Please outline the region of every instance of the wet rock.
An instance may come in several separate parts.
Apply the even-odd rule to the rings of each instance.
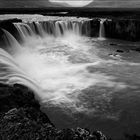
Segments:
[[[116,50],[116,52],[121,53],[125,52],[122,50]]]

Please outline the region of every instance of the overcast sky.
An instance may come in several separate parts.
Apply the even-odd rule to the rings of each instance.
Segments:
[[[52,0],[55,1],[63,1],[64,3],[60,2],[62,3],[53,3],[48,1],[50,0],[0,0],[0,8],[14,8],[18,7],[18,8],[22,7],[20,8],[27,7],[25,8],[39,7],[37,8],[46,7],[54,7],[69,6],[71,6],[66,3],[68,1],[79,1],[77,0]],[[86,6],[91,7],[119,7],[117,8],[122,7],[127,7],[131,8],[136,7],[140,7],[140,0],[95,0]],[[83,0],[86,1],[90,1],[88,0]]]

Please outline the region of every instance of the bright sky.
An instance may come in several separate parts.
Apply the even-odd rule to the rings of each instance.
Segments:
[[[58,3],[62,4],[60,3],[65,3],[69,5],[69,6],[76,7],[82,7],[87,5],[94,1],[95,0],[48,0],[53,3],[54,2]]]
[[[0,8],[36,8],[59,7],[65,6],[70,7],[85,7],[83,6],[92,7],[100,7],[117,8],[122,8],[120,7],[127,8],[140,8],[140,0],[0,0]]]

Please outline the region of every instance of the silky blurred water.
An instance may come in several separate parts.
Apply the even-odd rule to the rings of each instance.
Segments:
[[[140,106],[140,85],[139,87],[140,79],[140,56],[139,52],[135,51],[134,48],[138,48],[140,43],[135,43],[118,40],[113,40],[102,37],[94,38],[87,37],[81,34],[80,30],[81,24],[75,24],[71,23],[72,27],[69,29],[66,22],[62,24],[65,28],[64,33],[60,33],[59,26],[55,26],[54,35],[45,33],[41,26],[36,26],[43,31],[39,33],[43,36],[36,35],[31,27],[23,24],[16,26],[19,30],[21,36],[24,40],[22,44],[18,43],[16,39],[11,34],[4,30],[6,37],[6,41],[9,42],[9,46],[0,49],[0,62],[1,66],[0,71],[0,82],[7,84],[13,84],[17,83],[22,84],[32,89],[35,93],[36,97],[39,101],[41,105],[41,109],[47,114],[56,127],[61,128],[75,127],[79,126],[85,128],[101,130],[105,134],[118,140],[125,133],[135,133],[140,134],[140,112],[139,114]],[[30,35],[27,31],[27,28],[30,32]]]

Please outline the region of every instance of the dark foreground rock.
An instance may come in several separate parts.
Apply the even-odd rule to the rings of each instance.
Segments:
[[[33,92],[31,91],[27,88],[23,86],[19,85],[9,86],[1,84],[0,85],[0,140],[113,140],[111,139],[107,139],[103,133],[99,131],[90,132],[90,130],[77,127],[76,129],[68,129],[58,130],[51,122],[47,115],[40,110],[40,106],[38,102],[35,100]],[[125,134],[125,137],[121,139],[124,140],[140,140],[140,136],[134,135]]]
[[[47,116],[47,115],[42,112],[41,112],[39,103],[35,100],[33,93],[27,88],[23,86],[19,85],[9,86],[0,84],[0,140],[107,140],[105,136],[99,131],[95,131],[91,133],[89,130],[80,128],[72,129],[68,129],[58,130],[51,122]]]
[[[40,112],[33,108],[22,108],[18,109],[14,108],[3,115],[0,122],[0,139],[3,140],[106,140],[105,136],[101,133],[102,132],[97,131],[92,134],[87,130],[79,128],[75,129],[76,130],[72,129],[57,130],[55,127],[45,120],[45,116],[42,115],[41,112]]]
[[[14,27],[14,23],[21,22],[23,21],[21,19],[13,18],[15,19],[1,20],[0,21],[0,45],[6,46],[4,45],[9,45],[8,39],[5,38],[4,34],[5,35],[4,31],[7,31],[12,35],[19,41],[21,41],[19,37],[19,33],[15,26]],[[8,42],[3,41],[6,39],[7,41]],[[6,43],[8,44],[5,44]]]
[[[68,129],[58,130],[51,122],[47,115],[40,110],[40,106],[38,102],[35,100],[33,92],[31,91],[27,88],[23,86],[19,85],[9,86],[1,84],[0,85],[0,140],[113,140],[111,139],[107,139],[103,133],[99,131],[90,132],[90,130],[77,127],[76,129]],[[134,135],[125,134],[125,137],[121,139],[124,140],[140,140],[140,136]]]

